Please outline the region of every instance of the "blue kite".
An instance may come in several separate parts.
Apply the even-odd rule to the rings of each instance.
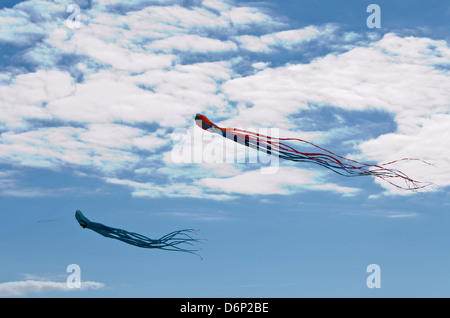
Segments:
[[[199,249],[189,249],[180,247],[180,245],[185,244],[194,246],[194,242],[199,242],[200,240],[194,238],[189,234],[198,230],[191,229],[179,230],[165,235],[158,239],[152,239],[140,234],[131,232],[121,229],[110,227],[100,223],[93,222],[86,218],[80,210],[76,210],[75,217],[81,227],[92,230],[105,237],[119,240],[131,245],[138,246],[136,247],[153,249],[153,248],[171,251],[177,251],[191,253],[200,256],[195,252]]]

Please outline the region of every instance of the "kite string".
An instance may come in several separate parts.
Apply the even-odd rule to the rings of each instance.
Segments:
[[[70,217],[69,213],[67,216],[57,218],[49,219],[49,217],[55,214],[65,206],[73,200],[73,198],[70,198],[67,200],[62,204],[44,216],[44,217],[37,221],[38,223],[51,222],[57,221],[68,218]]]
[[[2,244],[7,241],[28,230],[33,227],[39,223],[46,222],[49,220],[44,220],[40,219],[36,221],[14,232],[10,234],[2,240],[1,239],[0,244]],[[52,215],[63,208],[65,206],[71,201],[72,201],[72,198],[70,198],[67,200],[62,204],[58,206],[50,212],[43,217],[47,218]]]

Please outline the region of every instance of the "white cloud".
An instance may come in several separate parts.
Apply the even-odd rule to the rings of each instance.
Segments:
[[[260,51],[270,52],[275,46],[278,46],[290,49],[294,45],[307,41],[310,41],[320,36],[328,35],[335,29],[331,27],[319,28],[315,26],[309,26],[301,29],[289,30],[258,36],[243,35],[235,38],[240,43],[242,48],[251,51],[259,52]]]
[[[163,145],[167,141],[150,135],[145,135],[146,133],[140,129],[117,124],[90,124],[89,130],[79,133],[78,138],[81,141],[90,144],[94,147],[102,147],[122,149],[129,149],[133,146],[144,149],[150,149],[157,146]]]
[[[255,23],[267,21],[267,22],[271,22],[272,20],[270,17],[263,13],[259,10],[255,8],[245,7],[234,7],[229,10],[222,12],[222,17],[228,19],[231,23],[236,24],[240,24]]]
[[[178,26],[182,28],[203,27],[201,28],[210,27],[227,26],[229,22],[220,17],[216,14],[202,8],[197,7],[192,9],[185,8],[178,6],[155,6],[144,9],[150,22],[151,21],[163,22],[168,25]]]
[[[185,29],[198,28],[214,28],[223,27],[240,26],[248,24],[263,23],[269,24],[273,23],[273,19],[256,8],[248,7],[233,7],[218,1],[208,1],[203,3],[206,7],[218,9],[221,12],[215,13],[202,7],[185,8],[178,6],[154,6],[146,8],[141,11],[145,13],[147,20],[151,23],[163,23],[168,25],[180,27]]]
[[[212,8],[219,10],[225,10],[230,8],[230,5],[225,2],[226,1],[216,0],[204,0],[202,3],[204,6]]]
[[[241,47],[242,47],[248,50],[257,52],[260,51],[269,51],[269,49],[268,44],[263,42],[263,40],[256,36],[244,35],[243,35],[236,38],[237,41],[240,42]]]
[[[436,114],[426,118],[421,118],[416,130],[406,133],[401,131],[394,133],[386,134],[364,142],[359,147],[362,151],[362,155],[372,160],[383,163],[404,158],[412,158],[421,159],[431,164],[426,164],[418,160],[401,161],[388,167],[400,170],[415,180],[423,182],[421,185],[426,185],[426,182],[431,182],[437,186],[445,186],[449,185],[450,167],[449,151],[450,143],[450,115],[446,114]],[[392,186],[385,184],[380,180],[376,181],[385,187],[389,193],[402,194],[408,194]],[[435,190],[435,187],[428,187],[423,190]]]
[[[288,167],[280,167],[276,173],[272,174],[263,174],[258,170],[254,170],[243,172],[232,170],[220,172],[214,171],[221,167],[208,165],[202,167],[202,172],[196,174],[196,169],[190,169],[184,173],[178,169],[179,176],[192,178],[193,182],[189,184],[182,182],[174,182],[161,186],[151,182],[141,182],[125,179],[110,178],[104,179],[109,183],[125,186],[129,187],[133,189],[132,196],[165,197],[182,197],[186,196],[207,199],[223,200],[235,198],[237,194],[256,195],[268,195],[273,194],[288,195],[308,188],[323,191],[329,191],[339,193],[345,196],[350,196],[355,194],[360,190],[356,188],[338,186],[334,184],[324,183],[320,182],[321,176],[317,173],[300,169]],[[173,177],[178,176],[166,168],[166,171],[158,171],[158,173],[169,173]],[[217,177],[205,177],[206,173],[206,168],[210,175],[214,175]],[[222,163],[222,167],[228,167]]]
[[[81,30],[76,32],[69,41],[67,41],[60,47],[66,51],[86,55],[95,60],[103,64],[111,66],[118,70],[125,70],[131,72],[142,72],[147,70],[158,69],[171,66],[176,56],[165,54],[164,55],[147,52],[136,52],[133,50],[128,49],[119,44],[105,41],[93,36],[87,32],[82,31],[87,28],[82,28]]]
[[[345,196],[350,196],[355,195],[358,191],[359,193],[359,189],[355,188],[349,187],[340,186],[335,184],[316,184],[310,186],[311,189],[329,191],[336,192],[340,193]]]
[[[81,288],[69,288],[65,282],[46,281],[40,280],[26,280],[24,281],[16,281],[0,283],[0,297],[18,297],[30,294],[37,294],[49,292],[65,292],[81,290],[96,289],[104,288],[105,285],[103,283],[88,281],[81,282]]]
[[[418,216],[420,214],[413,212],[407,212],[391,211],[390,213],[389,211],[385,217],[390,218],[396,219],[403,218],[413,218]]]
[[[146,46],[148,49],[157,51],[161,50],[165,52],[170,52],[175,49],[180,51],[203,52],[203,53],[210,52],[232,51],[237,49],[237,45],[230,41],[222,41],[215,39],[202,37],[197,35],[176,35],[171,37],[159,40],[157,40]]]
[[[339,55],[329,55],[315,60],[308,64],[295,64],[274,68],[268,68],[251,76],[231,80],[223,85],[224,92],[236,100],[253,104],[255,113],[263,109],[269,111],[269,105],[282,104],[282,118],[288,113],[294,113],[302,108],[307,108],[306,102],[321,104],[328,104],[347,109],[364,109],[368,107],[381,108],[391,111],[406,111],[412,107],[416,109],[420,108],[422,112],[428,112],[431,106],[445,108],[448,100],[448,92],[445,88],[449,81],[448,76],[430,66],[431,62],[440,63],[442,58],[433,59],[427,55],[422,54],[426,60],[420,60],[416,63],[411,63],[410,52],[406,56],[400,55],[394,56],[383,53],[384,43],[382,39],[379,47],[375,42],[372,47],[360,47]],[[429,39],[429,44],[442,45]],[[397,38],[398,42],[409,41],[402,38]],[[410,51],[413,47],[408,47],[404,51]]]
[[[227,10],[220,15],[200,7],[188,8],[168,5],[164,6],[150,6],[138,11],[131,11],[124,15],[120,15],[93,9],[82,13],[82,28],[72,30],[46,22],[42,26],[47,33],[43,43],[26,52],[27,58],[35,62],[48,60],[50,55],[66,53],[83,54],[105,65],[110,65],[117,69],[135,72],[151,69],[169,67],[174,62],[175,56],[167,54],[153,54],[150,50],[169,52],[175,49],[185,51],[203,52],[236,50],[236,44],[229,40],[225,41],[200,35],[195,33],[203,29],[223,27],[229,27],[232,22],[237,26],[249,23],[261,22],[270,23],[270,17],[253,8],[244,7]],[[47,65],[55,62],[50,60]]]
[[[244,173],[228,178],[204,178],[196,182],[200,185],[208,188],[221,190],[227,193],[238,193],[255,195],[276,194],[289,194],[297,191],[301,188],[307,187],[320,190],[329,190],[343,193],[347,195],[359,190],[355,188],[342,187],[330,184],[318,184],[317,173],[305,170],[288,167],[279,167],[277,173],[273,174],[261,174],[259,170],[248,171]]]
[[[361,38],[362,36],[362,35],[355,32],[346,32],[343,37],[344,41],[348,42],[352,42],[356,40]]]
[[[56,101],[73,93],[75,89],[73,80],[69,73],[56,70],[45,71],[41,70],[32,73],[18,75],[10,86],[0,86],[0,121],[6,122],[8,126],[22,126],[24,118],[51,118],[51,113],[42,105],[51,101]]]
[[[262,69],[266,68],[269,64],[270,63],[262,62],[255,62],[257,63],[253,63],[252,65],[254,68],[259,70]]]
[[[289,191],[287,187],[290,186],[303,186],[313,184],[313,174],[307,171],[291,168],[280,168],[277,174],[269,175],[261,174],[259,170],[254,170],[228,178],[204,178],[197,182],[200,185],[208,188],[217,189],[229,193],[258,194],[287,194]]]
[[[218,85],[215,80],[216,75],[220,79],[229,76],[229,71],[221,62],[184,66],[180,66],[170,70],[153,70],[131,77],[127,72],[109,71],[102,71],[86,76],[84,83],[77,84],[75,93],[57,101],[50,101],[46,107],[51,114],[63,120],[87,122],[107,123],[116,121],[137,122],[155,122],[163,126],[169,127],[182,126],[191,121],[197,112],[201,112],[210,107],[224,107],[226,103],[226,98],[223,94],[217,93]],[[143,89],[137,85],[152,87],[151,91]]]
[[[391,219],[406,219],[419,217],[420,215],[419,213],[407,211],[398,211],[374,210],[376,211],[372,211],[365,213],[366,215],[374,217],[379,217]]]
[[[139,156],[134,153],[133,146],[143,150],[151,150],[167,142],[155,136],[147,135],[143,130],[119,125],[107,124],[92,124],[87,129],[70,127],[43,128],[24,132],[10,133],[3,133],[1,139],[0,150],[3,160],[12,163],[19,163],[23,165],[37,167],[48,167],[52,168],[67,164],[84,165],[94,166],[101,170],[108,171],[125,168],[139,161]]]
[[[29,182],[23,181],[20,180],[26,178],[26,173],[22,171],[16,170],[9,170],[5,171],[0,171],[0,195],[4,197],[30,198],[39,197],[46,197],[57,196],[61,194],[65,194],[69,193],[73,194],[75,191],[79,194],[84,193],[84,190],[71,188],[72,187],[64,187],[52,188],[37,186],[30,186],[25,185]],[[90,193],[94,193],[91,190]]]
[[[415,162],[416,166],[410,171],[413,179],[433,182],[441,186],[450,185],[449,157],[450,138],[441,138],[447,136],[450,104],[450,76],[434,66],[449,62],[450,52],[446,42],[414,37],[403,38],[390,34],[377,42],[373,42],[369,47],[358,47],[339,55],[328,55],[306,64],[297,64],[265,69],[253,75],[230,80],[222,86],[223,91],[233,100],[239,101],[242,106],[238,116],[232,121],[249,121],[260,122],[266,126],[288,127],[292,124],[288,121],[288,115],[309,108],[308,103],[319,105],[330,105],[350,110],[381,109],[394,114],[398,125],[398,131],[365,142],[359,146],[363,153],[358,158],[373,159],[381,163],[406,157],[420,158],[436,165],[438,169]],[[381,182],[390,192],[395,191],[385,182]],[[405,161],[398,168],[408,170]],[[280,105],[275,110],[273,105]],[[253,107],[247,108],[248,103]]]
[[[133,122],[138,121],[157,121],[161,119],[163,124],[168,124],[169,120],[161,111],[161,105],[167,111],[171,111],[177,114],[180,110],[184,108],[184,105],[172,97],[162,94],[153,94],[150,92],[142,90],[133,83],[131,78],[125,73],[107,71],[103,71],[98,73],[87,76],[85,82],[77,85],[76,93],[56,102],[51,102],[47,105],[47,109],[53,114],[59,118],[66,120],[72,120],[84,122],[95,122],[106,123],[118,120]]]
[[[106,178],[105,181],[112,184],[115,184],[129,187],[133,189],[132,195],[136,197],[150,197],[154,198],[161,197],[188,197],[221,200],[230,199],[234,197],[228,195],[215,193],[205,193],[201,187],[191,185],[184,183],[178,183],[174,182],[160,186],[151,182],[139,182],[126,179]]]
[[[163,4],[167,5],[174,4],[181,1],[173,0],[129,0],[128,2],[127,0],[127,5],[134,6],[140,6],[147,5],[149,2],[155,4]],[[104,7],[113,6],[121,2],[121,0],[92,0],[92,5],[101,10]]]
[[[255,74],[242,77],[233,71],[234,60],[196,63],[184,59],[186,53],[233,52],[237,50],[237,43],[246,50],[271,52],[278,47],[290,49],[312,40],[328,39],[336,30],[332,25],[316,26],[273,32],[276,21],[259,9],[216,0],[205,0],[201,5],[184,8],[172,1],[153,6],[144,1],[128,2],[134,9],[119,15],[104,7],[118,4],[117,0],[100,0],[82,12],[82,28],[71,30],[63,25],[66,2],[51,6],[48,1],[27,1],[0,12],[0,41],[31,46],[23,57],[35,63],[37,71],[13,77],[12,73],[0,74],[1,81],[7,85],[0,86],[0,161],[42,167],[53,167],[63,165],[86,165],[108,171],[125,168],[133,171],[146,159],[139,155],[140,150],[155,150],[169,141],[165,128],[190,127],[196,113],[214,114],[222,120],[221,125],[244,128],[255,127],[277,127],[281,135],[309,140],[319,140],[328,134],[322,131],[298,132],[288,116],[309,109],[310,104],[334,106],[349,110],[381,109],[395,114],[398,131],[360,143],[361,157],[383,162],[404,157],[417,157],[433,162],[438,169],[428,165],[421,171],[417,165],[410,170],[419,177],[444,185],[449,185],[450,175],[447,135],[449,118],[450,82],[448,74],[434,65],[448,65],[450,53],[447,43],[426,38],[404,37],[388,34],[381,39],[369,36],[374,41],[364,47],[355,47],[342,54],[331,54],[304,64],[292,64],[271,68],[267,62],[254,63]],[[320,182],[302,170],[295,169],[290,172],[299,177],[296,181],[284,170],[275,175],[271,185],[257,184],[264,177],[247,172],[241,175],[238,166],[228,165],[224,168],[212,162],[186,171],[170,162],[165,152],[155,171],[173,177],[166,190],[156,184],[116,178],[106,178],[107,182],[130,186],[135,195],[159,196],[166,191],[167,195],[226,198],[230,197],[231,187],[247,178],[263,193],[290,193],[298,188],[305,188],[351,194],[355,189]],[[64,56],[70,56],[78,63],[67,67],[84,75],[77,83],[69,73],[58,70],[56,65]],[[158,132],[150,133],[137,128],[139,123],[153,123],[161,128]],[[358,34],[350,32],[341,37],[347,44],[360,38]],[[56,127],[32,127],[35,121],[51,121]],[[248,26],[257,26],[263,35],[246,34]],[[250,193],[242,184],[237,184],[237,193]],[[195,171],[189,181],[176,179],[189,175],[189,171]],[[200,169],[207,170],[212,176],[207,179]]]
[[[22,11],[12,9],[8,8],[3,8],[5,9],[0,10],[0,42],[5,42],[11,44],[19,45],[23,45],[28,44],[33,41],[38,37],[42,36],[46,33],[41,27],[35,24],[30,23],[28,14]]]
[[[227,219],[228,218],[224,214],[219,212],[220,213],[211,214],[212,211],[208,211],[207,213],[203,213],[195,212],[197,213],[187,212],[170,212],[160,213],[163,215],[173,216],[179,218],[186,218],[191,219],[197,221],[222,221]]]

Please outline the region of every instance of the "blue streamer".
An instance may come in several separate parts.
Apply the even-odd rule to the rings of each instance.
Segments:
[[[119,240],[131,245],[132,245],[142,248],[147,248],[151,249],[153,248],[171,251],[177,251],[195,254],[202,257],[195,252],[199,249],[190,249],[179,247],[184,244],[194,246],[194,242],[198,242],[201,240],[193,238],[190,234],[198,230],[191,229],[179,230],[165,235],[158,239],[152,239],[140,234],[116,228],[110,227],[100,223],[93,222],[86,218],[80,210],[76,210],[75,217],[81,227],[89,229],[105,237]]]

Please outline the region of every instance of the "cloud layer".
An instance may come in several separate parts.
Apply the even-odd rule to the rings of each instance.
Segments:
[[[233,127],[276,127],[288,135],[327,139],[334,132],[319,128],[301,133],[292,116],[316,107],[331,107],[357,112],[376,109],[393,114],[398,129],[372,138],[353,140],[354,148],[344,155],[380,163],[407,157],[422,158],[435,166],[421,166],[419,162],[409,162],[404,168],[415,178],[445,186],[450,185],[449,138],[445,138],[450,130],[450,78],[448,72],[450,52],[447,42],[418,37],[402,37],[391,32],[382,37],[346,32],[331,24],[291,29],[266,10],[217,0],[206,0],[186,8],[173,1],[149,5],[144,1],[133,1],[122,7],[115,1],[94,1],[91,7],[81,10],[81,27],[71,29],[65,25],[67,2],[27,1],[0,11],[0,44],[13,46],[15,57],[23,62],[25,66],[2,68],[0,75],[0,164],[45,168],[80,167],[93,169],[104,182],[130,187],[136,196],[190,196],[217,199],[230,198],[238,194],[288,194],[307,189],[337,192],[346,195],[358,193],[356,189],[326,181],[326,177],[298,167],[286,166],[270,179],[260,175],[257,167],[224,163],[220,166],[203,163],[180,165],[168,160],[175,143],[170,134],[176,128],[192,129],[194,114],[203,113],[218,118],[221,125]],[[308,61],[271,66],[281,49],[299,53],[312,43],[328,52]],[[379,183],[388,193],[398,193],[384,183]],[[152,171],[152,182],[144,181],[142,176]]]
[[[80,290],[96,289],[103,288],[105,284],[90,281],[82,282],[80,288],[69,288],[65,282],[48,281],[38,280],[26,280],[22,281],[16,281],[0,283],[0,297],[19,297],[31,294],[39,294],[49,292],[66,292]]]

